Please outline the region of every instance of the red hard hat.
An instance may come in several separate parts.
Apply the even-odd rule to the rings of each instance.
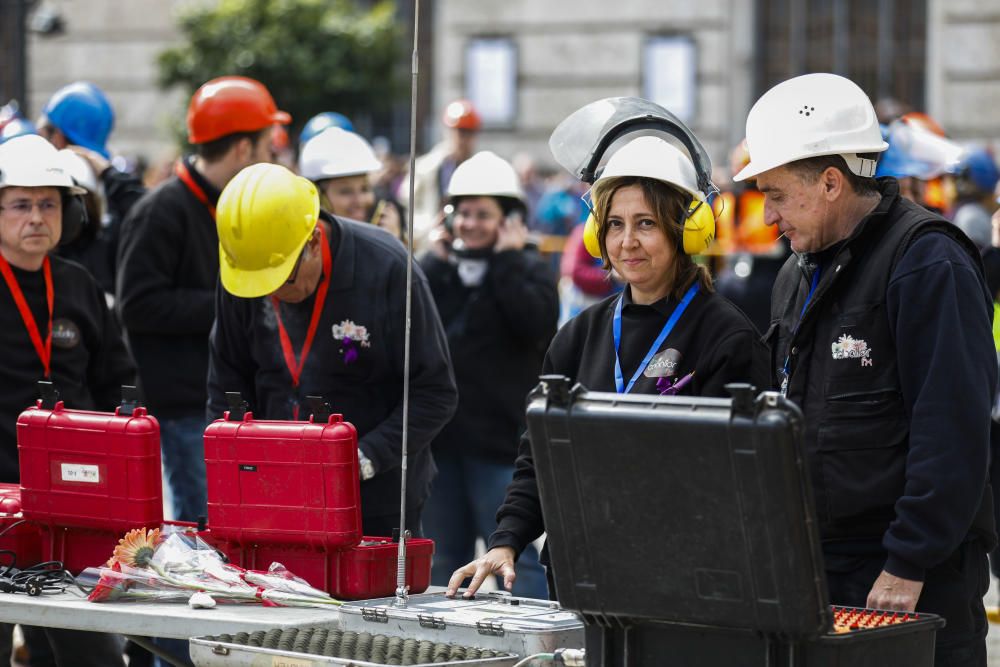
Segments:
[[[256,80],[239,76],[225,76],[208,81],[197,90],[191,99],[187,116],[188,139],[191,144],[203,144],[237,132],[254,132],[275,124],[288,124],[291,120],[290,114],[277,109],[275,101],[265,86]]]
[[[443,115],[443,121],[444,125],[450,128],[455,128],[467,130],[480,130],[482,123],[480,116],[471,102],[465,99],[461,99],[451,102],[446,108]]]

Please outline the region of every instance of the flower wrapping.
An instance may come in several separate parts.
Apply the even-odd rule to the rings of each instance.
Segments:
[[[251,571],[226,563],[217,551],[191,532],[179,531],[163,534],[159,529],[147,530],[143,528],[131,531],[122,538],[105,567],[87,569],[81,577],[95,583],[87,599],[93,602],[110,602],[131,600],[174,601],[188,602],[194,608],[209,608],[205,598],[218,602],[260,603],[266,606],[299,606],[324,607],[341,603],[290,572],[280,564],[273,564],[268,572]]]

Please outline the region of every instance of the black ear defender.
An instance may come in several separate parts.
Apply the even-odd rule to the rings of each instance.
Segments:
[[[83,196],[64,193],[62,197],[62,231],[59,245],[68,245],[77,240],[88,226],[89,218]]]

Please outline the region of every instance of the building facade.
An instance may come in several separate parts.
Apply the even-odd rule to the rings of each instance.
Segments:
[[[544,163],[551,162],[546,140],[557,123],[577,107],[604,96],[639,95],[661,101],[687,120],[709,150],[717,167],[725,168],[728,149],[741,139],[747,111],[759,94],[778,79],[809,71],[837,71],[858,79],[874,98],[892,93],[915,108],[928,111],[956,140],[989,142],[1000,149],[1000,5],[994,0],[769,0],[564,0],[487,2],[483,0],[423,0],[421,67],[426,80],[418,142],[423,150],[441,136],[440,111],[451,98],[472,97],[482,103],[489,119],[479,144],[509,157],[523,151]],[[27,52],[28,112],[35,117],[52,91],[72,80],[87,79],[106,89],[118,114],[111,146],[121,153],[159,159],[173,153],[185,102],[180,92],[161,92],[156,83],[156,55],[180,38],[173,15],[183,0],[46,0],[35,4],[61,16],[64,30],[56,34],[29,33]],[[412,16],[412,0],[400,0],[401,21]],[[409,101],[400,102],[399,124],[407,122]],[[396,151],[406,151],[405,142],[394,141]]]

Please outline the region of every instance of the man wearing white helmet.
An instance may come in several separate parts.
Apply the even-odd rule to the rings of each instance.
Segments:
[[[5,284],[0,289],[0,337],[0,388],[0,482],[19,482],[16,424],[19,414],[37,400],[37,380],[51,380],[68,408],[111,410],[120,402],[122,384],[134,384],[134,370],[121,339],[120,332],[96,281],[83,267],[50,254],[64,235],[82,224],[82,204],[75,198],[83,191],[74,184],[55,148],[40,136],[28,135],[10,140],[0,147],[0,270]],[[123,665],[120,642],[109,635],[27,627],[25,635],[51,644],[56,665]],[[10,626],[0,626],[0,656],[9,658]]]
[[[557,329],[558,301],[555,276],[534,249],[526,248],[526,198],[513,166],[492,152],[482,151],[456,167],[446,192],[454,213],[442,239],[420,260],[445,327],[459,394],[459,404],[455,416],[431,444],[439,472],[424,514],[426,532],[436,543],[431,583],[445,585],[454,571],[474,558],[477,538],[486,539],[496,528],[495,511],[502,501],[514,469],[514,444],[525,429],[524,400],[541,373],[544,353]],[[529,545],[518,561],[516,595],[534,598],[547,598],[546,580],[534,547]]]
[[[832,604],[939,613],[948,621],[937,639],[935,665],[985,665],[986,620],[982,600],[988,581],[986,553],[995,541],[988,471],[990,406],[998,372],[990,325],[991,304],[977,249],[947,221],[900,196],[895,178],[873,179],[878,154],[886,149],[869,97],[852,81],[830,74],[810,74],[786,81],[769,90],[750,110],[746,130],[750,161],[735,180],[754,179],[765,196],[765,219],[787,236],[795,253],[775,280],[768,334],[775,385],[804,409],[810,465]]]

